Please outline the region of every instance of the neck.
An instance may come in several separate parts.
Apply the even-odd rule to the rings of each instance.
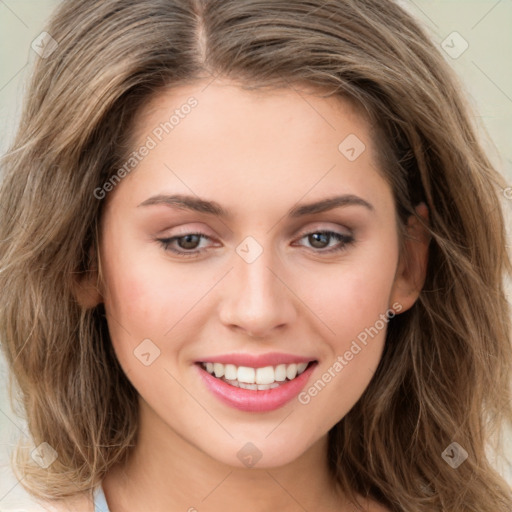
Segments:
[[[243,509],[247,512],[261,512],[269,510],[269,506],[280,511],[296,511],[300,509],[322,511],[341,510],[344,503],[328,470],[327,459],[327,435],[319,440],[297,459],[283,466],[268,468],[243,468],[226,465],[212,458],[187,441],[180,437],[162,421],[155,421],[154,414],[142,399],[137,443],[126,464],[112,468],[103,480],[103,487],[111,512],[126,512],[136,510],[168,511],[169,510],[227,512]]]

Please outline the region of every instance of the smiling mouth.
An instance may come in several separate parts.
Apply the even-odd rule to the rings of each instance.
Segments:
[[[292,381],[304,372],[308,367],[317,361],[311,361],[307,363],[280,364],[275,366],[268,366],[255,368],[230,364],[204,362],[198,363],[204,370],[214,377],[234,387],[238,387],[244,389],[258,391],[273,389],[277,388],[286,383]]]

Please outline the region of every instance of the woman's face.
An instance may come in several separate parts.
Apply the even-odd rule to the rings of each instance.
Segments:
[[[141,425],[157,437],[161,446],[173,438],[222,462],[237,466],[278,466],[294,460],[321,441],[359,399],[374,374],[382,354],[387,324],[394,314],[408,309],[416,298],[400,269],[394,202],[389,185],[379,174],[367,124],[346,101],[322,98],[292,88],[271,92],[245,91],[230,83],[218,81],[180,87],[154,98],[137,121],[134,161],[128,161],[119,183],[102,188],[108,191],[102,223],[100,248],[103,282],[101,293],[105,305],[112,342],[121,365],[141,397]]]

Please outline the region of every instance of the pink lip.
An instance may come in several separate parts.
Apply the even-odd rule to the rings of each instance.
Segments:
[[[231,353],[229,354],[206,357],[196,362],[207,362],[229,364],[233,364],[237,366],[243,366],[255,368],[259,368],[267,366],[275,366],[280,364],[307,363],[315,360],[315,356],[310,358],[282,353],[270,353],[257,355],[245,354],[235,354]]]
[[[265,412],[274,410],[280,408],[299,394],[306,384],[317,363],[315,362],[308,367],[303,373],[292,380],[288,381],[276,388],[265,390],[249,390],[235,387],[215,377],[202,368],[200,364],[195,364],[203,381],[211,392],[224,403],[239,410],[249,412]],[[255,364],[253,367],[262,367]],[[307,362],[306,359],[300,362]]]

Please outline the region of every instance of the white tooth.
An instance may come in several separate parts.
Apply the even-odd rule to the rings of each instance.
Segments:
[[[274,369],[271,365],[266,367],[256,369],[255,382],[258,384],[271,384],[274,380]]]
[[[270,389],[270,385],[268,384],[257,384],[257,389],[260,390],[266,390]]]
[[[275,381],[280,382],[282,382],[286,380],[286,366],[285,364],[281,364],[276,366],[274,371],[275,375],[274,377]]]
[[[286,375],[289,380],[291,380],[295,378],[297,374],[297,365],[293,363],[293,364],[288,365],[286,371]]]
[[[216,377],[219,378],[223,376],[224,374],[224,364],[220,363],[214,363],[213,365],[213,369]]]
[[[227,383],[235,387],[239,387],[239,384],[237,380],[226,380]]]
[[[226,379],[229,380],[236,380],[237,378],[237,368],[235,365],[231,364],[226,364],[224,370],[224,374]]]
[[[237,372],[237,379],[240,383],[244,383],[253,384],[255,381],[255,370],[254,368],[239,366]]]
[[[205,366],[206,366],[206,371],[210,373],[211,374],[213,374],[213,370],[214,366],[213,363],[209,362],[207,362]]]
[[[239,382],[239,387],[244,389],[253,390],[257,390],[257,385],[255,384],[249,384],[241,382]]]
[[[308,365],[308,363],[301,363],[297,365],[297,373],[299,374],[303,373]]]
[[[277,382],[275,382],[269,385],[270,390],[271,389],[273,389],[278,387],[281,385]]]

